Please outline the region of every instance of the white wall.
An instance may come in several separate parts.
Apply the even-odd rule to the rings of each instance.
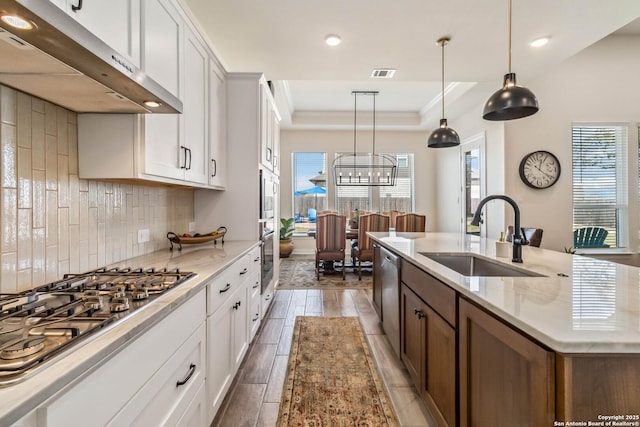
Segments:
[[[438,229],[438,211],[436,207],[436,175],[435,152],[426,149],[427,132],[420,132],[386,131],[376,130],[376,152],[399,152],[414,153],[415,189],[415,211],[426,214],[427,218],[427,228],[430,232]],[[280,204],[282,216],[291,216],[292,208],[292,152],[327,152],[327,177],[332,177],[331,163],[336,152],[353,152],[353,131],[341,130],[328,131],[316,130],[282,130],[280,142],[281,168],[280,180],[281,198]],[[370,130],[357,130],[357,151],[362,152],[371,151],[372,145],[372,135]],[[295,238],[296,252],[308,252],[313,246],[313,242],[303,238]],[[329,207],[334,206],[334,200],[335,188],[330,178],[328,181]]]
[[[539,100],[540,111],[532,116],[499,124],[481,120],[481,107],[455,120],[450,120],[450,124],[463,137],[486,131],[487,139],[487,194],[503,193],[515,199],[521,208],[523,226],[536,226],[544,229],[542,247],[561,251],[572,244],[571,124],[575,122],[617,122],[629,124],[629,213],[631,230],[638,230],[637,123],[640,119],[640,80],[637,73],[640,68],[640,36],[611,36],[591,46],[544,75],[523,84],[535,93]],[[562,171],[559,181],[552,188],[541,190],[531,189],[521,182],[518,173],[519,162],[526,154],[536,150],[547,150],[557,155],[561,163]],[[445,221],[445,213],[457,208],[451,195],[453,190],[447,182],[454,179],[453,157],[458,154],[444,150],[438,154],[438,207],[441,229],[451,231],[454,227],[452,221]],[[637,231],[630,236],[631,250],[638,251]],[[512,221],[507,208],[506,224]],[[501,137],[502,126],[505,133]]]

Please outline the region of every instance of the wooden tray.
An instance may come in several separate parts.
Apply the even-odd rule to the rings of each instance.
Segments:
[[[170,251],[174,250],[173,249],[173,244],[175,243],[179,245],[178,250],[181,251],[182,249],[182,244],[198,244],[207,242],[214,241],[214,245],[217,244],[217,240],[220,239],[224,245],[224,237],[227,231],[226,227],[219,227],[218,229],[210,233],[200,235],[196,237],[184,237],[177,234],[173,232],[168,232],[167,237],[170,242]]]

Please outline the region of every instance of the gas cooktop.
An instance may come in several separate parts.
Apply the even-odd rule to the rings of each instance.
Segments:
[[[14,294],[0,294],[0,387],[12,384],[25,378],[37,371],[43,364],[66,351],[86,338],[149,303],[160,295],[193,277],[195,273],[170,270],[115,268],[97,270],[81,274],[68,274],[61,280],[26,291]]]

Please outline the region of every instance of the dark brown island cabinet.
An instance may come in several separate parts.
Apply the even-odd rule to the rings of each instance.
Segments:
[[[400,356],[422,397],[439,426],[505,426],[534,427],[560,425],[560,421],[597,421],[602,414],[615,414],[634,417],[640,414],[640,354],[561,354],[547,347],[403,258],[398,266],[400,280],[399,293]],[[375,302],[378,308],[384,305],[383,294],[374,290]],[[374,269],[374,285],[384,286],[376,276]],[[386,316],[396,314],[382,312]]]

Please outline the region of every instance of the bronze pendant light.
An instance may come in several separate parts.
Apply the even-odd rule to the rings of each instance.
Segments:
[[[511,42],[512,0],[509,0],[509,24],[508,28],[509,38],[508,67],[508,72],[504,77],[503,87],[494,93],[485,104],[483,112],[483,118],[492,121],[504,121],[526,117],[535,114],[539,108],[536,96],[528,89],[516,84],[516,74],[511,72]]]
[[[444,108],[445,103],[444,98],[445,94],[444,85],[444,46],[449,43],[450,38],[446,37],[442,37],[437,42],[438,45],[442,47],[442,91],[441,95],[442,101],[442,117],[440,120],[440,126],[431,133],[426,144],[428,148],[443,148],[457,146],[460,144],[460,140],[459,136],[455,130],[448,127],[447,120],[445,117]]]

